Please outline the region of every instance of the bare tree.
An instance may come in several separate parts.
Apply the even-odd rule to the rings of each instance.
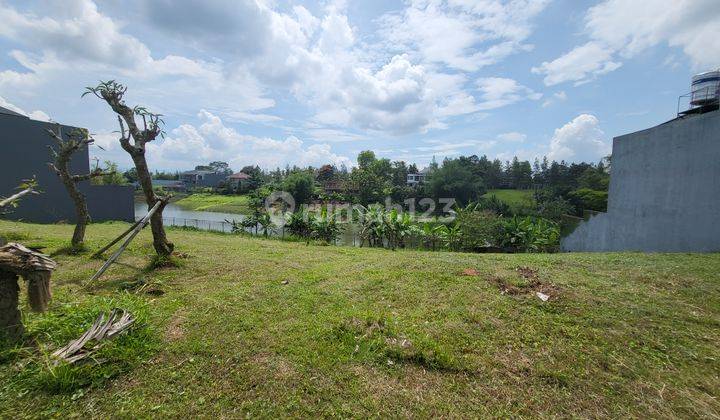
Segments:
[[[111,81],[101,82],[95,87],[89,87],[83,95],[92,94],[106,102],[117,115],[120,128],[120,143],[122,147],[131,157],[137,171],[138,180],[142,188],[149,211],[159,200],[161,203],[160,208],[152,215],[150,223],[153,236],[153,245],[157,254],[161,256],[168,256],[172,253],[174,246],[167,239],[162,220],[162,212],[167,202],[169,197],[158,197],[152,187],[152,180],[145,156],[146,144],[163,135],[161,115],[150,112],[146,108],[138,106],[131,108],[124,103],[123,97],[127,90],[125,86],[111,79]],[[142,128],[136,121],[136,116],[141,120]]]
[[[50,147],[54,162],[48,163],[49,167],[56,173],[63,183],[74,204],[76,213],[76,223],[71,242],[72,247],[76,249],[82,248],[87,224],[90,223],[91,219],[84,194],[78,189],[78,183],[105,174],[97,167],[89,173],[80,175],[71,175],[69,166],[73,154],[89,146],[94,140],[85,129],[75,129],[64,137],[59,124],[56,132],[47,129],[48,134],[56,141],[57,147]]]

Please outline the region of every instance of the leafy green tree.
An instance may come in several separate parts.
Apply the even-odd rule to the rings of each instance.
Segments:
[[[292,195],[297,205],[304,204],[308,204],[310,201],[314,192],[315,185],[313,176],[307,172],[294,172],[286,177],[282,184],[282,190],[287,192]]]
[[[351,175],[351,180],[357,189],[357,198],[360,204],[366,205],[383,201],[382,200],[383,194],[383,182],[371,171],[367,169],[355,169]]]
[[[607,211],[608,191],[599,191],[586,188],[581,188],[569,193],[570,202],[575,205],[578,209],[582,209],[598,211],[602,212]]]
[[[359,169],[367,169],[377,160],[374,152],[367,150],[365,151],[361,151],[358,156],[357,161]]]
[[[452,160],[449,159],[444,161],[442,166],[430,174],[426,183],[426,193],[437,201],[441,198],[454,198],[459,205],[464,206],[473,201],[477,201],[485,192],[485,188],[482,180],[475,177],[470,169],[460,161],[456,159]]]
[[[123,175],[127,180],[129,183],[133,183],[139,180],[138,179],[137,169],[133,167],[133,168],[130,169],[124,172]]]
[[[90,179],[93,185],[124,185],[128,184],[128,180],[126,178],[123,174],[119,172],[117,164],[114,162],[107,160],[105,163],[105,168],[101,175]]]
[[[577,181],[580,188],[585,189],[601,191],[607,191],[609,188],[610,175],[604,171],[604,166],[600,167],[589,167],[578,177]]]
[[[318,169],[317,176],[317,180],[321,182],[333,180],[335,173],[335,168],[331,165],[327,164],[322,166]]]
[[[208,167],[212,170],[218,173],[229,175],[233,173],[233,172],[228,163],[227,162],[219,161],[213,161],[208,164]]]

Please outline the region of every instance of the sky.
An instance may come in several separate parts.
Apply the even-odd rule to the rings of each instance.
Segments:
[[[359,151],[371,149],[379,156],[424,166],[433,160],[476,154],[508,161],[513,158],[596,162],[611,152],[612,137],[654,126],[676,116],[678,96],[689,92],[691,75],[720,67],[720,1],[716,0],[446,0],[278,1],[223,0],[0,0],[0,105],[37,119],[90,128],[99,147],[92,147],[90,156],[117,162],[122,169],[132,164],[118,143],[116,116],[97,97],[80,98],[84,88],[112,78],[128,86],[127,104],[139,104],[164,115],[166,136],[148,145],[147,154],[151,168],[158,170],[185,170],[210,161],[226,161],[235,169],[257,164],[264,168],[332,164],[352,167]]]

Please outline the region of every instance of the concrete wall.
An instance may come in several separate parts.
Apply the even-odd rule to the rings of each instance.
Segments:
[[[47,133],[45,129],[57,129],[55,124],[32,120],[26,117],[0,114],[0,196],[10,196],[23,179],[36,177],[41,195],[24,196],[17,207],[1,217],[8,219],[47,223],[62,221],[75,222],[74,207],[67,192],[56,174],[48,168],[47,163],[52,159],[49,148],[54,142]],[[133,190],[132,186],[94,186],[87,182],[80,182],[80,190],[86,195],[89,209],[93,221],[118,220],[132,221],[134,217]],[[90,167],[88,150],[76,153],[71,162],[71,172],[75,174],[87,173]],[[69,133],[74,127],[62,126],[62,133]]]
[[[703,114],[686,116],[649,129],[615,138],[613,142],[612,169],[607,213],[595,216],[579,225],[572,233],[562,240],[562,249],[568,251],[620,251],[629,250],[657,252],[707,252],[720,251],[720,130],[720,110]]]

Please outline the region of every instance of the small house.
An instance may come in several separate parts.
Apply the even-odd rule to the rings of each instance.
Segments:
[[[179,175],[179,180],[183,183],[187,189],[208,187],[214,188],[219,186],[221,182],[225,180],[225,174],[209,170],[195,170],[185,171]]]
[[[233,191],[244,190],[249,182],[251,177],[247,174],[243,172],[239,172],[231,175],[227,177],[228,184]]]
[[[163,190],[177,192],[185,192],[186,188],[185,184],[179,180],[159,180],[153,179],[152,184],[153,188],[162,188]]]
[[[430,167],[427,167],[417,173],[407,173],[407,185],[412,187],[417,185],[424,184],[428,174],[430,173]]]

